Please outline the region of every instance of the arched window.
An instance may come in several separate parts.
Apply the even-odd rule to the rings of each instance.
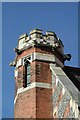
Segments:
[[[31,69],[30,62],[29,61],[25,61],[25,69],[24,80],[23,87],[25,87],[29,86],[31,81],[30,80],[30,75]]]

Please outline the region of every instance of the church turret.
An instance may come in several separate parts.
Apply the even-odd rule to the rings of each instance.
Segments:
[[[14,50],[16,54],[15,60],[11,63],[10,64],[10,65],[15,67],[15,72],[14,70],[16,89],[14,103],[14,118],[53,118],[58,115],[52,114],[55,113],[56,108],[56,106],[54,111],[54,109],[52,96],[55,91],[56,87],[55,86],[61,87],[64,81],[60,82],[60,84],[58,84],[59,79],[57,76],[60,76],[65,75],[62,70],[64,67],[64,63],[67,59],[68,61],[71,59],[71,55],[69,54],[64,54],[64,46],[62,42],[53,31],[47,31],[45,35],[41,32],[43,31],[39,29],[35,29],[31,31],[30,31],[29,35],[26,34],[22,34],[19,38],[17,47]],[[66,95],[68,94],[64,92],[67,90],[63,90],[66,88],[59,89],[61,88],[58,89],[62,90],[62,94],[60,95]],[[60,96],[58,97],[62,99],[62,96]],[[67,116],[67,114],[65,111],[65,116]],[[58,75],[58,71],[60,72]],[[67,76],[66,79],[68,79]],[[64,109],[67,110],[67,108]],[[53,82],[56,81],[55,83]],[[52,88],[55,87],[54,89]]]

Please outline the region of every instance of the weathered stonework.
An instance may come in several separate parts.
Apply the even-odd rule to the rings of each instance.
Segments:
[[[79,120],[79,115],[78,104],[79,102],[77,101],[78,95],[76,99],[75,97],[75,92],[77,96],[78,89],[77,91],[77,88],[73,85],[72,87],[72,83],[70,81],[69,83],[71,86],[70,90],[71,90],[70,92],[68,91],[68,87],[66,83],[64,86],[65,81],[66,82],[65,80],[69,80],[68,79],[66,75],[61,69],[62,68],[54,67],[51,63],[50,67],[52,71],[52,89],[54,89],[53,92],[53,117],[55,117],[54,113],[56,112],[56,117],[59,118],[78,118]],[[64,83],[62,80],[61,82],[62,76],[66,76],[64,77]],[[71,93],[72,93],[71,91],[73,91],[73,87],[74,87],[74,89],[73,96]],[[62,96],[61,99],[59,99],[60,95],[61,92]],[[55,83],[56,85],[56,90],[55,87]]]
[[[69,61],[71,57],[70,54],[64,54],[64,47],[62,42],[53,31],[47,31],[45,35],[42,34],[42,30],[37,29],[30,31],[29,35],[25,34],[21,35],[19,38],[18,44],[16,48],[14,49],[16,53],[16,55],[15,59],[10,65],[15,67],[14,74],[16,87],[15,88],[14,108],[14,118],[79,118],[80,115],[78,107],[79,107],[78,90],[68,77],[64,72],[62,69],[64,69],[64,61],[67,60]],[[30,84],[25,86],[25,80],[27,84],[27,74],[30,70],[29,74],[30,78]],[[26,69],[28,67],[28,63],[30,64],[30,68]]]

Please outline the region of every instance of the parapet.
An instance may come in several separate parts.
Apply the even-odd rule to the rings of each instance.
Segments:
[[[33,29],[35,30],[31,30],[29,34],[31,35],[36,33],[37,34],[42,34],[42,30],[38,29]]]
[[[19,38],[19,40],[27,37],[28,36],[25,32],[25,34],[21,34]]]
[[[33,29],[35,30],[30,31],[29,35],[25,34],[20,35],[18,44],[17,49],[21,50],[19,51],[27,49],[32,46],[36,45],[41,46],[41,45],[44,46],[49,47],[53,49],[59,48],[58,49],[62,55],[63,53],[64,46],[62,42],[57,36],[54,32],[50,31],[47,31],[45,35],[44,33],[43,35],[42,30],[38,29]]]
[[[41,49],[45,49],[45,51],[47,50],[52,52],[54,56],[55,55],[56,57],[56,61],[58,61],[57,59],[59,59],[64,65],[64,63],[66,60],[70,61],[71,57],[71,55],[69,54],[64,54],[64,47],[63,42],[59,39],[55,33],[56,32],[51,31],[47,31],[45,32],[47,33],[43,34],[42,30],[38,29],[35,29],[31,31],[29,32],[31,33],[27,34],[26,33],[21,35],[20,36],[18,40],[18,44],[16,48],[14,48],[14,50],[16,53],[16,57],[14,61],[9,65],[11,66],[15,66],[17,57],[18,55],[22,54],[22,52],[32,47],[37,47]]]

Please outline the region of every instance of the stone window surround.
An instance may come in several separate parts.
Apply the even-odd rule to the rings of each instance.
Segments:
[[[27,70],[28,70],[28,66],[29,64],[31,70],[31,67],[30,62],[26,60],[24,63],[25,65],[25,75],[23,87],[25,88],[29,86],[30,86],[31,83],[30,78],[30,72],[29,70],[29,74]],[[29,77],[29,78],[28,79],[28,77]]]
[[[44,61],[53,62],[59,65],[59,66],[64,67],[64,64],[54,55],[44,54],[42,53],[34,52],[32,53],[27,55],[23,57],[18,60],[16,66],[16,70],[19,66],[23,65],[24,67],[24,60],[27,59],[30,63],[35,60],[40,60]],[[20,60],[20,62],[22,63],[18,64]],[[27,58],[31,57],[30,58],[30,59]]]

